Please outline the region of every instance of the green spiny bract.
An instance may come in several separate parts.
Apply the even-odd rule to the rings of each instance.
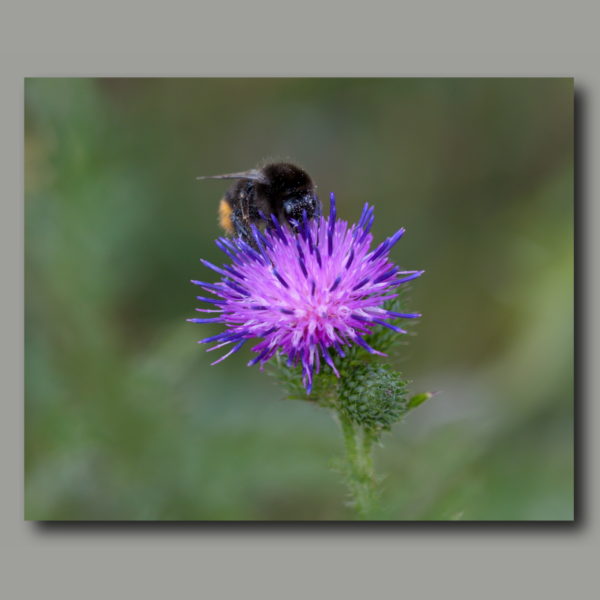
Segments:
[[[301,366],[291,367],[287,367],[286,363],[288,359],[284,356],[276,355],[270,362],[269,374],[275,377],[286,393],[286,399],[291,400],[300,400],[314,402],[323,407],[333,408],[338,395],[339,381],[329,366],[323,365],[319,374],[314,377],[312,390],[310,395],[306,395],[306,390],[303,383],[302,370]]]
[[[390,365],[356,364],[348,375],[341,380],[339,399],[339,410],[353,422],[373,432],[389,431],[394,423],[399,422],[407,411],[407,396],[406,381],[402,381],[401,374],[393,370]]]

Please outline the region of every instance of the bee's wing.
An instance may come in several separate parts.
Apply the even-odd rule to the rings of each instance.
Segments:
[[[259,170],[254,169],[249,171],[212,176],[197,177],[197,179],[246,179],[260,182],[261,183],[267,183],[266,179]]]

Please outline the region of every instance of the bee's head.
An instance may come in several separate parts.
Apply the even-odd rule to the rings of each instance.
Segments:
[[[283,224],[286,220],[289,224],[294,221],[302,223],[304,211],[309,219],[321,214],[320,205],[315,193],[315,186],[310,176],[303,170],[294,164],[281,162],[268,164],[263,167],[261,172],[264,174],[265,184],[259,183],[255,186],[257,191],[264,193],[264,197],[269,199],[272,211]]]
[[[292,196],[283,201],[283,208],[285,216],[288,221],[295,220],[301,223],[303,218],[303,212],[306,211],[307,217],[309,220],[320,214],[320,204],[315,194],[305,194],[298,196]]]

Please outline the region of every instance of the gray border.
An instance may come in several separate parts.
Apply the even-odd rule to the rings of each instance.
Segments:
[[[591,225],[598,222],[598,204],[592,202],[598,177],[591,139],[598,139],[599,78],[597,34],[598,14],[589,2],[553,4],[511,0],[485,7],[475,1],[385,7],[372,3],[353,5],[353,11],[319,2],[304,2],[301,7],[251,3],[236,10],[229,5],[179,7],[169,2],[163,15],[150,10],[150,5],[109,1],[76,11],[59,3],[15,6],[3,17],[1,110],[2,182],[7,184],[2,204],[3,312],[1,376],[4,391],[0,405],[2,479],[0,541],[5,549],[0,594],[7,598],[52,597],[89,599],[111,595],[153,598],[176,597],[186,592],[202,597],[298,598],[307,594],[357,597],[385,591],[404,596],[480,598],[580,596],[596,588],[595,571],[599,534],[593,511],[599,481],[590,465],[599,451],[591,428],[599,422],[593,399],[583,405],[595,373],[587,352],[599,332],[598,319],[589,308],[598,305],[598,281],[588,279],[586,250],[600,253]],[[495,526],[451,527],[442,526],[354,527],[311,526],[93,527],[56,528],[23,522],[23,378],[23,76],[75,76],[79,75],[154,76],[158,75],[485,76],[574,76],[580,101],[577,149],[577,314],[578,478],[581,483],[576,527]],[[274,26],[275,7],[285,26]]]

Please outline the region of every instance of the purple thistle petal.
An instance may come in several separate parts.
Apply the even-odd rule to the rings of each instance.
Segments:
[[[242,335],[243,334],[232,334],[228,332],[224,332],[215,336],[210,337],[199,341],[198,343],[204,343],[202,344],[210,343],[214,341],[226,341],[230,342]]]
[[[207,352],[209,352],[213,351],[230,344],[233,342],[231,341],[226,341],[207,349]]]
[[[269,348],[265,348],[258,356],[249,361],[249,362],[247,366],[252,366],[262,360],[262,358],[266,356],[269,351]]]
[[[231,350],[223,356],[216,361],[210,364],[212,366],[217,364],[226,358],[240,350],[247,340],[246,341],[245,339],[240,342]]]
[[[359,321],[364,322],[371,324],[373,323],[374,319],[375,318],[370,317],[366,317],[355,313],[352,313],[352,318]]]
[[[256,262],[262,264],[264,261],[260,254],[256,252],[253,248],[246,243],[240,238],[236,240],[239,247],[245,254],[247,256]]]
[[[233,253],[237,255],[239,252],[239,250],[231,240],[224,237],[220,237],[215,241],[218,246],[221,247],[220,244],[225,246]]]
[[[290,351],[288,358],[287,365],[289,367],[291,367],[293,363],[296,356],[297,350],[294,348],[293,347]]]
[[[233,290],[237,292],[242,296],[249,296],[250,294],[249,292],[233,282],[229,280],[225,279],[223,280],[224,284]]]
[[[213,294],[222,298],[224,297],[223,294],[224,288],[220,286],[217,290],[209,288],[203,287],[202,288],[203,290]]]
[[[330,210],[328,234],[328,256],[331,257],[333,249],[333,238],[336,222],[336,213],[335,196],[333,192],[330,195]]]
[[[345,268],[346,270],[350,268],[354,259],[354,248],[352,248],[347,262],[346,263]]]
[[[271,243],[268,239],[261,231],[257,229],[257,234],[259,237],[263,245],[267,247],[268,249],[272,251],[273,247]]]
[[[296,246],[298,253],[298,262],[300,266],[305,277],[306,278],[308,278],[308,273],[306,268],[304,255],[299,242],[297,238],[296,241]]]
[[[272,270],[272,272],[283,286],[287,289],[289,289],[289,287],[285,280],[283,279],[275,267],[273,267]]]
[[[218,248],[224,252],[232,261],[241,266],[241,262],[239,258],[224,244],[219,240],[215,240],[215,242]]]
[[[353,339],[353,341],[362,347],[370,353],[372,354],[376,354],[382,356],[387,356],[387,355],[378,351],[377,351],[371,347],[358,335],[356,335]]]
[[[240,272],[228,265],[223,264],[223,269],[227,271],[230,275],[236,279],[241,280],[245,279],[245,278]]]
[[[342,279],[342,275],[338,276],[329,290],[331,292],[335,291],[339,285]]]
[[[306,209],[303,209],[302,217],[303,217],[302,223],[303,227],[304,234],[308,234],[308,220],[307,213]],[[308,241],[308,237],[307,236],[303,236],[306,241]]]
[[[203,264],[211,269],[216,272],[224,276],[227,276],[227,272],[226,272],[207,261],[203,259],[200,259]]]
[[[298,255],[302,262],[304,262],[305,258],[300,243],[298,239],[296,239],[295,242],[296,247],[298,254]]]
[[[385,273],[374,280],[373,283],[375,285],[393,277],[399,271],[399,267],[395,266]]]
[[[307,241],[309,249],[312,253],[313,246],[313,242],[311,233],[310,228],[308,224],[307,214],[306,210],[303,210],[303,218],[304,230],[306,234],[305,240]]]
[[[392,324],[386,322],[380,319],[374,318],[373,320],[374,322],[383,326],[399,333],[405,334],[408,333],[404,330]]]
[[[270,348],[268,352],[261,360],[261,365],[260,370],[263,371],[264,363],[268,361],[277,351],[277,348]]]
[[[406,277],[396,281],[392,282],[394,286],[397,286],[401,284],[416,278],[423,274],[425,272],[423,271],[418,271]]]
[[[389,238],[384,242],[372,253],[368,257],[369,261],[371,261],[371,262],[375,260],[381,256],[389,249],[390,245],[390,240]]]
[[[331,192],[330,195],[330,214],[329,218],[330,228],[333,230],[335,226],[336,216],[336,211],[335,196],[333,192]]]
[[[398,242],[405,232],[405,228],[401,228],[390,240],[389,247],[390,249]]]
[[[390,250],[399,240],[405,232],[404,228],[402,228],[391,238],[389,238],[379,246],[379,248],[369,255],[369,260],[373,261],[382,256],[385,252]]]
[[[196,285],[211,289],[220,290],[223,288],[217,284],[212,284],[199,281],[195,280],[191,280],[192,283]]]
[[[369,220],[367,224],[363,229],[363,233],[358,242],[358,244],[362,244],[365,241],[374,222],[374,215],[372,215]]]
[[[299,263],[305,278],[308,278],[308,273],[306,269],[305,265],[302,259],[300,257],[299,259]]]
[[[356,285],[352,288],[352,291],[355,291],[359,289],[368,283],[370,279],[369,277],[365,277]]]
[[[218,318],[213,318],[201,319],[199,318],[187,319],[188,322],[201,323],[206,323],[221,322],[224,320],[220,317],[216,317]]]
[[[272,213],[271,218],[273,223],[276,231],[279,237],[287,247],[288,243],[287,238],[285,235],[277,218]]]
[[[368,218],[367,215],[369,211],[369,204],[365,202],[361,216],[357,225],[356,228],[361,228]]]
[[[316,245],[314,248],[317,261],[320,270],[321,268],[322,270],[322,261],[320,252],[318,247]]]
[[[261,235],[257,227],[253,223],[251,227],[253,236],[255,240],[263,259],[267,264],[270,262],[261,239]]]
[[[336,367],[327,350],[322,342],[321,341],[320,346],[324,359],[334,372],[337,377],[339,378],[340,376],[338,371]]]
[[[345,358],[345,354],[343,350],[337,340],[334,339],[333,344],[334,347],[338,353],[342,358]]]
[[[227,300],[214,299],[197,296],[196,298],[201,301],[204,302],[212,304],[227,304]]]
[[[306,239],[305,235],[305,231],[300,222],[295,219],[289,219],[289,222],[298,233],[300,233],[302,239]]]

